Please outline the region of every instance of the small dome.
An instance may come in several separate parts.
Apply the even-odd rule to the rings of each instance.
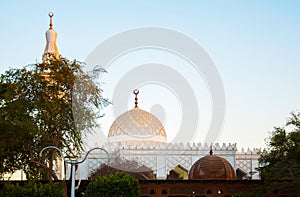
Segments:
[[[155,116],[150,113],[136,107],[133,109],[124,113],[117,118],[113,123],[110,128],[108,135],[108,140],[111,142],[137,142],[141,141],[144,143],[150,142],[161,143],[166,143],[167,139],[165,130],[161,122]]]
[[[225,159],[215,155],[210,154],[200,159],[194,163],[190,170],[189,175],[189,179],[196,179],[215,180],[232,180],[236,179],[235,173],[234,170],[229,162]]]

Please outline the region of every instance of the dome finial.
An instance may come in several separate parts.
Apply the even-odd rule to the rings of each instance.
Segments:
[[[49,23],[50,28],[51,30],[53,25],[52,22],[52,17],[54,16],[53,12],[49,12],[48,16],[50,17],[50,25]]]
[[[135,108],[138,108],[138,99],[137,95],[139,94],[139,90],[138,89],[134,89],[133,92],[135,95]]]
[[[210,145],[210,149],[209,154],[212,155],[213,154],[212,145]]]

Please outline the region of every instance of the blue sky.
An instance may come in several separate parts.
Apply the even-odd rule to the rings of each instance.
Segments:
[[[61,54],[70,59],[85,60],[92,50],[105,40],[118,33],[135,28],[148,27],[159,27],[171,29],[182,33],[190,37],[200,44],[208,53],[218,69],[223,82],[226,98],[226,115],[222,131],[217,141],[221,143],[237,143],[239,147],[264,147],[264,140],[273,127],[283,125],[291,111],[299,109],[300,59],[299,53],[300,49],[300,2],[296,1],[154,1],[32,1],[15,1],[1,2],[0,13],[0,24],[1,28],[0,45],[0,69],[1,73],[11,67],[17,68],[31,63],[40,62],[45,45],[45,32],[48,28],[49,21],[48,12],[54,12],[53,24],[58,34],[57,46]],[[152,54],[156,56],[156,61],[162,60],[164,56],[171,61],[181,62],[178,58],[159,52],[145,51],[120,58],[109,71],[103,80],[108,84],[103,86],[107,96],[111,98],[112,92],[109,85],[114,84],[128,70],[132,69],[128,64],[149,62]],[[164,92],[160,87],[155,94],[161,94],[173,101],[168,103],[164,99],[156,100],[150,93],[140,99],[144,102],[144,110],[149,110],[154,103],[162,102],[166,113],[166,130],[176,129],[179,125],[171,127],[180,117],[172,116],[173,112],[170,108],[180,111],[180,106],[170,93]],[[198,96],[203,122],[208,122],[211,111],[207,106],[210,102],[208,92]],[[108,130],[113,117],[108,115],[107,119],[101,123],[104,131]],[[184,78],[194,78],[193,74],[186,72]],[[193,86],[197,86],[197,80],[189,79]],[[176,69],[185,74],[179,64]],[[203,136],[199,135],[196,141],[201,141]],[[138,62],[133,60],[139,56]],[[204,103],[200,103],[203,95]],[[208,126],[204,124],[203,130]],[[155,87],[150,90],[155,92]],[[143,92],[147,92],[146,86]]]

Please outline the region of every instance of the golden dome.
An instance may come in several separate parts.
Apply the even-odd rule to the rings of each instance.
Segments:
[[[139,107],[135,107],[135,108],[120,115],[113,123],[110,128],[108,135],[108,140],[111,142],[135,142],[142,141],[143,143],[147,142],[166,143],[167,141],[166,133],[162,124],[155,116],[148,112],[138,108]]]
[[[204,157],[195,162],[191,168],[189,174],[189,179],[195,179],[216,180],[221,180],[219,179],[226,180],[232,180],[236,179],[235,173],[234,170],[229,162],[225,159],[218,156],[214,155],[211,154]]]

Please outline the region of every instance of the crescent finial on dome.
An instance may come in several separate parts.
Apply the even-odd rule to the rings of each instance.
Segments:
[[[209,154],[212,155],[213,153],[212,146],[211,144]]]
[[[52,17],[54,16],[53,12],[49,12],[48,16],[50,17],[50,25],[49,23],[50,28],[51,30],[53,25],[52,22]]]
[[[133,92],[135,95],[135,108],[138,108],[138,99],[137,95],[139,94],[139,90],[138,89],[134,89]]]

